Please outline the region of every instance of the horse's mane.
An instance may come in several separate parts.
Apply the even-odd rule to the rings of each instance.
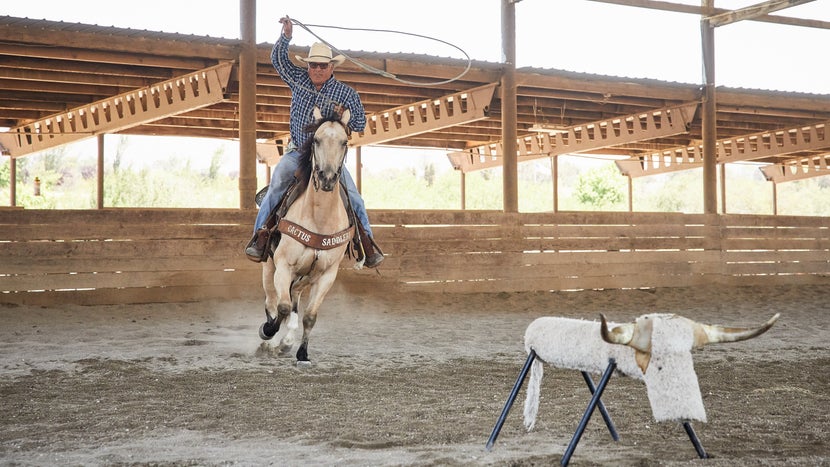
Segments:
[[[336,113],[332,112],[332,114],[324,117],[320,120],[314,121],[306,126],[303,130],[306,133],[310,135],[299,149],[300,155],[298,169],[301,175],[300,179],[305,180],[310,176],[312,161],[311,155],[314,138],[314,134],[321,125],[328,122],[334,122],[341,123]]]

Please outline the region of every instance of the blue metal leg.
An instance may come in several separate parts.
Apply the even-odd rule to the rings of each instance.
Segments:
[[[597,406],[611,376],[616,367],[615,359],[609,359],[609,364],[602,376],[600,381],[585,412],[569,445],[564,454],[560,464],[562,467],[567,466],[572,455],[590,419],[594,409]]]
[[[619,437],[618,433],[615,428],[614,424],[603,403],[600,399],[597,405],[608,429],[614,441],[619,441]],[[592,395],[595,393],[596,389],[590,376],[586,371],[581,371],[582,375]]]
[[[687,421],[683,422],[683,426],[686,432],[694,446],[700,458],[704,459],[709,457],[702,446],[699,440],[690,423]]]
[[[536,357],[535,351],[531,349],[529,353],[526,361],[508,398],[501,414],[496,424],[486,445],[487,451],[490,451],[496,440],[515,399],[523,383],[532,364]]]

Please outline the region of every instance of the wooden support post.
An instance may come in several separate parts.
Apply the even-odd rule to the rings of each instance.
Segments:
[[[16,189],[17,181],[16,162],[16,158],[9,156],[10,172],[10,206],[16,206]]]
[[[460,170],[460,182],[461,200],[461,204],[460,209],[465,211],[466,207],[466,173]]]
[[[776,182],[772,182],[772,193],[773,211],[773,215],[777,215],[778,213],[778,205],[777,200],[778,202],[777,193],[777,184]]]
[[[515,67],[515,8],[513,0],[502,0],[502,60],[504,68],[501,84],[501,104],[503,155],[503,199],[504,211],[510,213],[518,212],[517,128],[517,105]]]
[[[704,72],[704,96],[702,116],[703,154],[703,180],[704,214],[717,214],[717,153],[716,142],[717,138],[715,72],[714,43],[714,29],[707,19],[701,19],[701,30]],[[703,0],[703,6],[707,13],[711,14],[714,9],[714,0]]]
[[[553,195],[553,212],[556,213],[559,211],[558,194],[558,155],[554,155],[550,157],[551,165],[551,172]]]
[[[252,208],[252,202],[257,191],[256,182],[256,60],[256,0],[240,0],[240,22],[242,43],[239,61],[239,141],[240,147],[239,164],[239,208]]]
[[[97,146],[98,150],[97,159],[97,209],[104,209],[104,178],[105,166],[104,162],[105,154],[105,134],[97,134]]]
[[[726,178],[726,163],[720,165],[720,177],[721,209],[721,213],[726,214],[727,210],[726,205],[727,207]]]

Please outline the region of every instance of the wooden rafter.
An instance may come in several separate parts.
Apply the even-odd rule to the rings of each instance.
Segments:
[[[387,142],[461,124],[472,122],[487,118],[489,108],[497,83],[491,83],[473,89],[451,94],[435,99],[424,100],[367,115],[366,129],[360,133],[353,133],[350,140],[350,146],[362,146]],[[290,138],[290,133],[282,133],[267,142],[257,144],[258,160],[272,166],[277,162]]]
[[[715,27],[722,26],[745,20],[751,20],[763,15],[780,10],[814,1],[815,0],[771,0],[732,11],[720,13],[704,18],[709,21],[710,26]]]
[[[233,62],[227,62],[148,86],[123,93],[22,125],[0,134],[0,150],[2,154],[17,158],[39,151],[87,138],[98,134],[115,132],[180,113],[214,104],[224,100]]]
[[[766,166],[760,169],[764,174],[767,180],[776,183],[798,180],[820,176],[830,175],[830,153],[823,154],[793,159],[782,163]]]
[[[355,146],[379,144],[440,129],[481,120],[487,118],[497,82],[486,85],[440,97],[405,105],[368,115],[365,131],[357,134],[353,134],[350,143]]]
[[[784,155],[807,151],[830,149],[830,136],[828,132],[830,120],[818,124],[756,133],[738,137],[720,139],[716,142],[717,164],[754,160],[767,157]],[[622,174],[632,177],[637,177],[700,167],[703,163],[703,152],[702,143],[692,146],[684,146],[651,153],[616,162]]]
[[[627,6],[645,8],[658,10],[701,15],[705,16],[708,14],[707,10],[699,5],[682,4],[673,2],[654,0],[590,0],[595,2]],[[763,14],[750,19],[754,21],[790,25],[794,26],[809,27],[823,29],[830,29],[830,22],[825,21],[776,15]],[[714,8],[715,14],[731,13],[731,10],[719,8]]]
[[[698,107],[697,103],[683,105],[655,110],[557,129],[551,129],[544,132],[519,138],[517,144],[519,162],[565,154],[576,154],[632,142],[647,140],[686,133]],[[503,145],[499,142],[470,148],[466,151],[449,153],[448,156],[455,169],[468,172],[499,166],[503,164]]]

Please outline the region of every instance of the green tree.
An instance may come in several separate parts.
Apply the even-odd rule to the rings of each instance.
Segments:
[[[9,187],[10,183],[10,174],[11,164],[13,160],[11,157],[3,157],[0,161],[2,161],[0,164],[0,188],[4,188]]]
[[[592,169],[579,177],[575,191],[575,195],[582,205],[599,210],[610,208],[619,208],[624,200],[624,189],[625,180],[613,164],[608,164],[598,168]]]
[[[436,173],[435,169],[434,164],[430,163],[424,167],[424,178],[426,182],[428,187],[431,187],[435,181],[435,177]]]

